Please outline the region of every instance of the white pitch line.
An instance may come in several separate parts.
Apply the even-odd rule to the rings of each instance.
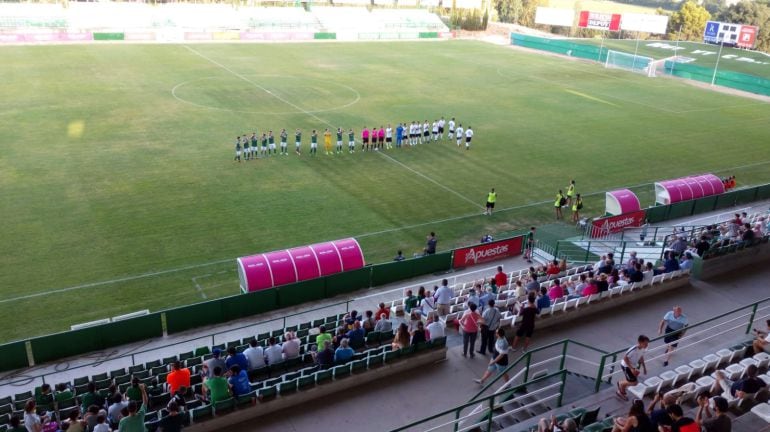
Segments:
[[[415,170],[392,157],[387,155],[383,152],[379,152],[380,155],[386,158],[402,167],[427,180],[433,183],[449,192],[470,203],[479,208],[484,209],[484,207],[467,197],[444,185],[431,178],[426,175]]]
[[[203,300],[207,300],[207,297],[201,286],[198,282],[197,279],[199,278],[203,278],[211,276],[211,274],[205,274],[207,275],[198,276],[191,278],[195,286],[198,293],[199,293]]]
[[[31,294],[0,300],[0,304],[44,296],[51,294],[61,293],[99,286],[107,285],[135,280],[167,274],[179,272],[203,267],[232,262],[233,258],[218,260],[210,262],[171,269],[155,272],[147,273],[104,281],[90,283],[53,290]]]
[[[327,121],[322,119],[311,112],[274,93],[257,83],[249,79],[245,76],[210,58],[190,47],[185,45],[187,49],[204,59],[230,73],[246,82],[251,84],[279,100],[305,114],[334,129],[334,125]],[[389,159],[395,163],[421,177],[425,178],[438,186],[452,193],[466,201],[470,202],[475,206],[483,209],[484,207],[472,200],[453,190],[431,178],[413,169],[389,156],[385,155],[380,151],[381,155]]]

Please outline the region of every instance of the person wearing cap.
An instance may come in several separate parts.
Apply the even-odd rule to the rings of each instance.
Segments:
[[[226,370],[226,365],[225,360],[221,358],[221,349],[215,348],[212,352],[213,357],[205,361],[203,365],[203,370],[207,378],[211,378],[213,375],[214,368],[218,367],[222,370]]]

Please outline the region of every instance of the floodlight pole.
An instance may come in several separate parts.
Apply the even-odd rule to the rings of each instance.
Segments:
[[[638,50],[639,44],[639,31],[637,31],[636,45],[635,49],[633,62],[632,67],[632,69],[635,68],[637,57]]]
[[[722,49],[724,45],[724,40],[722,39],[720,44],[720,48],[718,54],[717,61],[716,61],[714,70],[712,78],[711,85],[714,86],[715,84],[716,77],[719,63],[721,56]]]

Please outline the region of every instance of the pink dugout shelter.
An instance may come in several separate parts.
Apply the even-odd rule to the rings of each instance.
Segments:
[[[712,174],[703,174],[705,175],[694,176],[658,182],[655,183],[655,190],[656,204],[667,205],[675,203],[724,193],[724,186],[720,178]]]
[[[614,216],[641,210],[641,206],[638,197],[633,192],[628,189],[621,189],[607,192],[606,193],[605,214]]]
[[[252,292],[325,276],[341,272],[359,269],[365,266],[365,260],[361,247],[354,238],[339,240],[237,258],[237,263],[241,290],[245,293]]]

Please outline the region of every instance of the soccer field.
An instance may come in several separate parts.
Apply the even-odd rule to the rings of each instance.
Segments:
[[[1,334],[2,341],[68,329],[69,325],[147,308],[155,310],[238,293],[235,258],[243,255],[351,236],[358,238],[370,263],[387,261],[401,248],[408,256],[421,249],[428,231],[438,233],[440,250],[477,241],[484,233],[498,235],[552,220],[552,197],[573,178],[585,197],[585,215],[602,214],[605,190],[636,184],[644,205],[651,204],[652,181],[703,172],[737,175],[739,184],[769,182],[770,106],[762,102],[711,92],[670,79],[652,79],[623,71],[471,41],[436,42],[266,44],[28,46],[0,48],[0,94],[0,185],[3,221],[0,232],[0,314],[14,318]],[[451,117],[475,130],[472,149],[467,152],[446,141],[386,152],[307,156],[310,129],[353,127],[358,138],[362,127]],[[256,130],[288,130],[292,149],[294,128],[302,128],[305,154],[234,163],[234,137]],[[498,211],[490,217],[480,215],[489,188],[498,189]]]

